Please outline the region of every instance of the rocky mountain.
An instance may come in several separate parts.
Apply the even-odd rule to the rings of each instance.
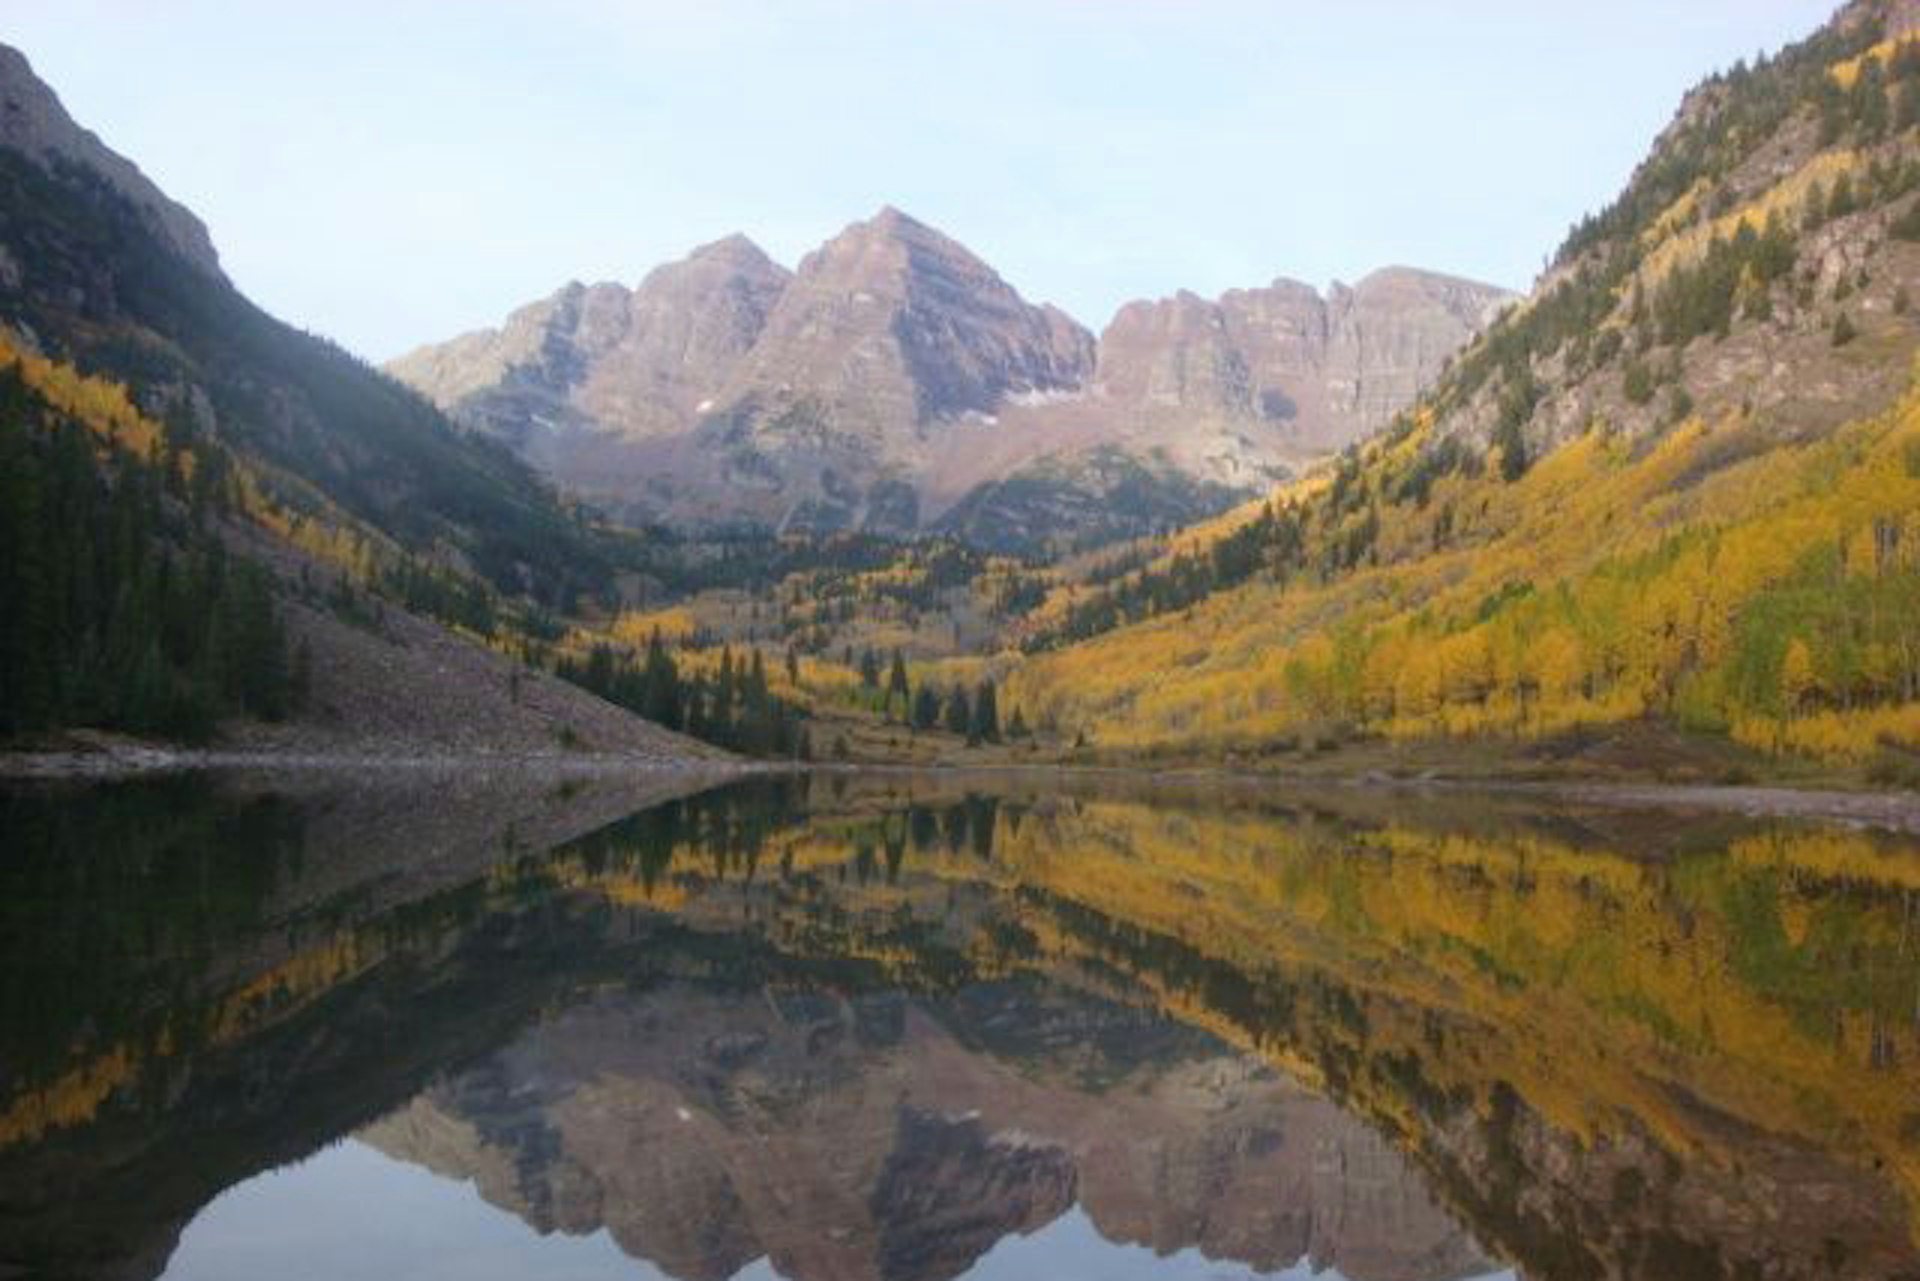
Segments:
[[[515,312],[500,329],[472,333],[395,361],[390,370],[442,404],[459,405],[464,418],[521,449],[533,449],[565,427],[592,428],[599,423],[616,424],[620,436],[637,439],[673,434],[695,417],[751,349],[791,276],[750,241],[738,235],[697,249],[683,260],[657,268],[631,290],[612,282],[586,286],[576,282]]]
[[[216,279],[225,280],[207,229],[198,217],[166,196],[133,162],[113,151],[71,118],[53,91],[34,74],[26,57],[16,49],[0,44],[0,145],[28,158],[51,172],[66,167],[90,170],[139,211],[141,218],[182,258]],[[19,268],[0,256],[0,285],[10,284]]]
[[[1264,289],[1234,290],[1211,302],[1185,292],[1159,301],[1130,303],[1119,311],[1100,338],[1097,389],[1111,400],[1280,426],[1297,445],[1330,453],[1381,427],[1428,383],[1455,350],[1487,324],[1513,295],[1494,287],[1407,268],[1388,268],[1369,275],[1352,287],[1336,283],[1324,298],[1309,285],[1280,278]]]
[[[908,532],[938,527],[992,547],[1115,537],[1198,518],[1385,423],[1508,296],[1495,288],[1404,269],[1383,271],[1326,296],[1288,281],[1206,302],[1191,296],[1126,306],[1098,341],[1056,307],[1032,305],[961,244],[891,207],[845,230],[786,274],[737,236],[653,272],[632,292],[617,284],[572,285],[491,329],[411,352],[388,367],[471,427],[506,441],[568,489],[629,520]]]

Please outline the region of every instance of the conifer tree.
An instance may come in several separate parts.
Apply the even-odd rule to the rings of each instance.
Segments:
[[[900,702],[901,714],[903,719],[909,714],[909,678],[901,650],[897,646],[893,651],[889,676],[887,702],[887,712],[890,717],[892,713],[893,700],[897,696]]]
[[[968,734],[972,725],[972,715],[964,685],[955,684],[950,691],[945,704],[944,715],[945,727],[949,732],[960,735]]]
[[[939,722],[941,711],[941,700],[930,684],[923,683],[915,695],[912,710],[912,726],[917,730],[926,730],[934,728]]]
[[[974,742],[998,743],[1001,737],[995,687],[991,679],[980,682],[975,692],[969,729],[969,739]]]

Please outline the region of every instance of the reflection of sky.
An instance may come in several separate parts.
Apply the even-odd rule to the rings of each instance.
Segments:
[[[539,1276],[544,1281],[644,1281],[664,1275],[625,1256],[604,1230],[589,1237],[541,1236],[516,1217],[483,1202],[473,1188],[392,1159],[350,1139],[297,1164],[244,1181],[216,1197],[186,1229],[162,1281],[253,1281],[273,1277],[311,1277],[318,1281],[506,1281]]]
[[[335,1281],[497,1281],[537,1276],[546,1281],[663,1281],[665,1273],[623,1254],[604,1229],[587,1237],[541,1236],[515,1216],[484,1203],[469,1184],[447,1180],[348,1139],[301,1163],[242,1182],[214,1199],[186,1229],[162,1281],[255,1281],[263,1277],[312,1277]],[[1250,1281],[1257,1277],[1306,1278],[1316,1276],[1305,1263],[1280,1274],[1261,1274],[1235,1263],[1207,1259],[1193,1248],[1160,1258],[1145,1248],[1108,1243],[1078,1206],[1033,1234],[999,1241],[966,1275],[976,1281],[1134,1281]],[[763,1260],[744,1269],[735,1281],[779,1281],[779,1275]],[[1317,1275],[1323,1281],[1340,1281],[1330,1269]]]

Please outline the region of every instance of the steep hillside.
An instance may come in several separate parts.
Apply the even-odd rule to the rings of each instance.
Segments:
[[[1287,280],[1206,303],[1191,296],[1125,307],[1099,341],[1056,308],[1030,305],[977,256],[934,229],[890,207],[830,240],[789,275],[737,235],[654,272],[632,292],[617,284],[573,285],[512,315],[504,326],[414,351],[388,367],[471,427],[509,444],[565,488],[627,519],[703,528],[743,524],[786,530],[942,531],[996,551],[1106,541],[1207,517],[1378,425],[1409,401],[1508,296],[1495,288],[1399,268],[1326,296]]]
[[[0,528],[0,741],[47,744],[49,734],[80,728],[296,753],[412,755],[458,752],[550,756],[589,750],[660,761],[714,754],[527,665],[559,631],[545,613],[611,584],[598,539],[507,451],[459,432],[421,397],[348,356],[259,312],[225,281],[200,222],[71,121],[15,51],[0,56]]]
[[[510,593],[530,593],[557,604],[605,581],[606,568],[582,530],[531,471],[507,451],[461,434],[424,399],[333,346],[264,314],[224,280],[199,221],[160,194],[134,167],[76,126],[17,51],[0,51],[0,246],[0,321],[25,346],[126,383],[149,414],[174,419],[258,461],[262,479],[297,509],[332,503],[408,547],[480,573]]]
[[[1533,295],[1468,348],[1418,407],[1312,483],[1288,489],[1144,571],[1062,602],[1026,643],[1036,654],[1009,691],[1035,717],[1114,750],[1269,752],[1365,737],[1554,737],[1585,727],[1641,720],[1726,735],[1753,749],[1868,765],[1883,779],[1915,774],[1920,725],[1920,401],[1910,391],[1919,336],[1909,310],[1920,281],[1920,52],[1911,5],[1861,2],[1778,58],[1715,77],[1693,92],[1618,201],[1575,229]]]

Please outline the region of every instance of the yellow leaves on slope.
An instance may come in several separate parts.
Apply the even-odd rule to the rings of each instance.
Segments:
[[[122,383],[81,373],[70,364],[46,359],[21,350],[0,329],[0,365],[17,364],[28,383],[54,407],[80,423],[102,441],[150,460],[159,457],[165,438],[162,427],[135,407]],[[369,581],[375,569],[376,544],[365,529],[317,495],[305,495],[306,513],[292,511],[271,496],[262,475],[243,459],[234,459],[234,477],[239,510],[260,527],[357,582]],[[182,474],[191,479],[196,461],[190,446],[179,451]]]
[[[1869,61],[1887,62],[1904,47],[1920,40],[1920,32],[1908,31],[1891,38],[1881,40],[1857,56],[1835,63],[1828,72],[1840,88],[1850,90],[1857,81],[1864,64]]]
[[[682,606],[647,611],[622,611],[608,629],[610,637],[636,649],[645,646],[656,632],[667,644],[691,638],[699,629],[691,610]]]
[[[1425,510],[1400,502],[1379,505],[1382,564],[1321,581],[1306,573],[1283,585],[1260,581],[1028,661],[1009,677],[1008,699],[1105,749],[1245,751],[1315,733],[1325,721],[1401,737],[1490,733],[1533,735],[1675,710],[1679,699],[1714,724],[1752,718],[1717,681],[1731,664],[1743,610],[1827,549],[1842,549],[1840,577],[1821,589],[1836,593],[1864,577],[1920,573],[1920,397],[1910,393],[1892,412],[1816,442],[1746,441],[1746,422],[1687,423],[1641,450],[1597,430],[1552,452],[1516,483],[1452,473],[1435,482]],[[1804,663],[1792,678],[1800,727],[1789,732],[1746,723],[1738,738],[1850,761],[1870,756],[1877,736],[1912,741],[1907,713],[1824,707],[1825,690]],[[1856,664],[1880,702],[1906,687],[1920,632],[1906,649],[1879,641],[1862,648]],[[1425,527],[1440,507],[1459,513],[1453,543],[1433,551]]]
[[[1678,222],[1664,216],[1645,234],[1647,251],[1636,277],[1648,290],[1665,280],[1674,269],[1700,260],[1714,239],[1731,239],[1745,222],[1756,233],[1764,232],[1768,219],[1776,214],[1793,225],[1797,220],[1816,184],[1829,191],[1841,175],[1855,175],[1864,168],[1864,160],[1858,152],[1843,147],[1816,153],[1794,171],[1745,204],[1719,216],[1690,221],[1696,206],[1685,196],[1680,203],[1688,206]]]
[[[134,407],[121,383],[83,374],[67,363],[52,361],[24,351],[9,340],[4,330],[0,330],[0,365],[17,364],[27,382],[56,408],[75,419],[104,441],[150,459],[156,456],[164,439],[160,426]]]

